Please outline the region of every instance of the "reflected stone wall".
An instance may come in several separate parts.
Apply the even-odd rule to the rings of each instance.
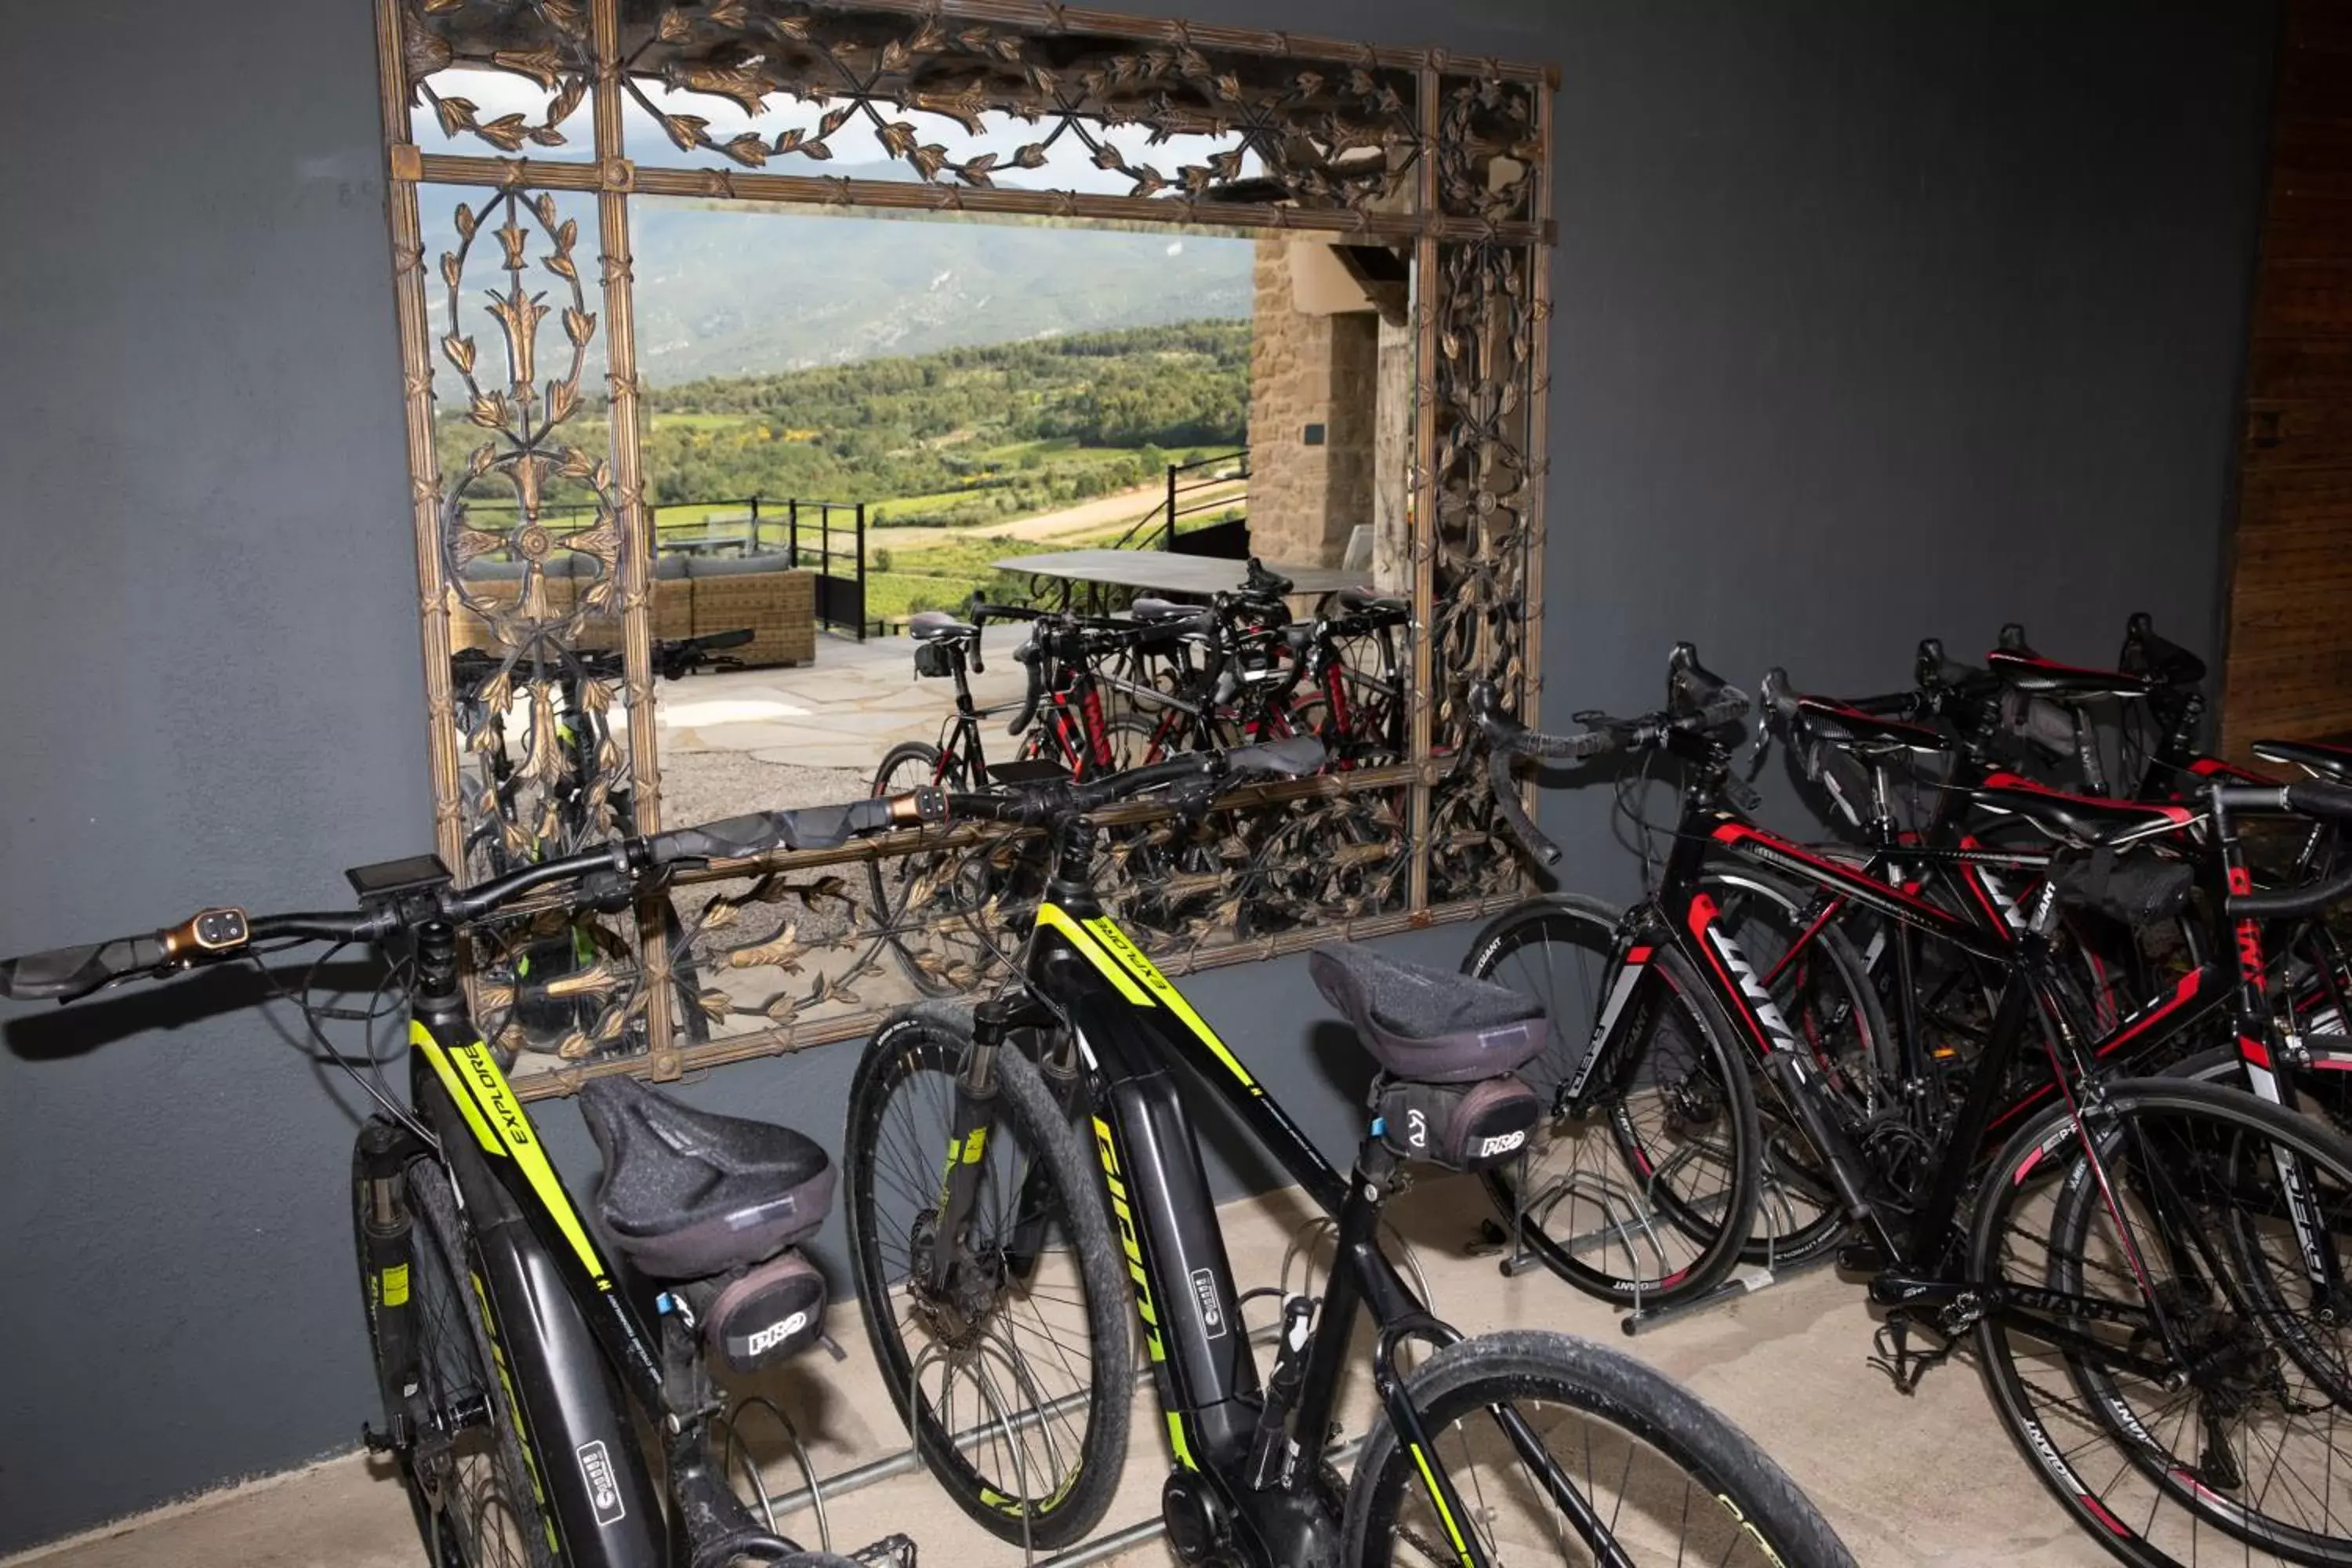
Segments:
[[[1295,565],[1338,566],[1354,526],[1377,524],[1374,498],[1381,362],[1381,317],[1320,241],[1275,238],[1257,241],[1251,380],[1251,549],[1264,560]],[[1407,357],[1405,402],[1409,407],[1410,361]]]

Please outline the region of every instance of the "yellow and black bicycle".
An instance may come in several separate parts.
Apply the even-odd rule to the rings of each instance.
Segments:
[[[968,1011],[929,1002],[895,1016],[877,1036],[854,1079],[845,1158],[856,1287],[877,1359],[924,1462],[961,1507],[1001,1538],[1037,1549],[1074,1543],[1098,1524],[1121,1478],[1134,1378],[1129,1326],[1139,1327],[1172,1458],[1160,1509],[1171,1544],[1184,1563],[1293,1566],[1416,1562],[1487,1568],[1527,1563],[1851,1564],[1847,1552],[1794,1485],[1745,1436],[1678,1386],[1633,1361],[1568,1335],[1518,1331],[1465,1339],[1429,1312],[1378,1245],[1382,1209],[1412,1162],[1474,1171],[1515,1159],[1543,1109],[1515,1071],[1544,1048],[1544,1018],[1508,988],[1335,943],[1309,960],[1319,989],[1349,1020],[1380,1069],[1351,1173],[1344,1177],[1095,899],[1095,811],[1150,790],[1169,791],[1178,813],[1200,812],[1233,779],[1315,771],[1321,745],[1306,738],[1169,761],[1086,783],[1062,778],[945,799],[946,814],[1017,823],[1045,833],[1054,870],[1007,990]],[[1260,1373],[1188,1112],[1188,1090],[1222,1105],[1337,1224],[1337,1258],[1320,1299],[1284,1296],[1272,1368]],[[1344,1481],[1335,1419],[1360,1319],[1370,1312],[1379,1418]],[[1398,1369],[1399,1346],[1417,1339],[1438,1348],[1408,1375]]]
[[[410,1084],[405,1100],[329,1043],[319,1020],[339,1015],[300,1000],[316,1044],[377,1101],[357,1139],[352,1179],[359,1262],[385,1424],[366,1438],[398,1465],[433,1568],[717,1568],[745,1562],[846,1568],[843,1557],[809,1552],[760,1525],[729,1488],[711,1450],[717,1367],[748,1373],[803,1352],[821,1338],[825,1282],[798,1249],[824,1219],[835,1178],[823,1148],[790,1128],[691,1110],[630,1079],[597,1079],[582,1090],[583,1110],[604,1159],[593,1223],[574,1205],[527,1113],[470,1016],[457,971],[461,931],[560,908],[569,915],[628,909],[677,865],[834,844],[914,819],[924,801],[911,796],[744,817],[613,843],[458,890],[438,858],[425,857],[352,871],[357,910],[248,917],[237,909],[208,909],[165,931],[0,962],[0,995],[70,1001],[116,983],[312,944],[373,943],[388,961],[407,1001]],[[913,1568],[914,1547],[898,1536],[856,1553],[857,1563]],[[645,1451],[632,1409],[662,1444],[657,1468]]]

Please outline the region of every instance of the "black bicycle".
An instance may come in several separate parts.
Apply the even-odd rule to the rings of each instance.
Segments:
[[[1578,901],[1541,912],[1541,975],[1570,1033],[1549,1062],[1555,1148],[1589,1146],[1575,1126],[1585,1108],[1640,1088],[1706,1109],[1704,1125],[1683,1128],[1711,1181],[1642,1182],[1655,1145],[1621,1145],[1617,1184],[1633,1226],[1598,1237],[1559,1226],[1528,1184],[1514,1188],[1518,1220],[1547,1231],[1549,1261],[1575,1279],[1591,1252],[1633,1252],[1640,1237],[1670,1237],[1699,1261],[1670,1283],[1702,1290],[1748,1233],[1762,1137],[1743,1075],[1719,1053],[1752,1054],[1814,1203],[1859,1236],[1840,1256],[1888,1312],[1879,1361],[1904,1390],[1963,1340],[1972,1340],[1996,1410],[2053,1494],[2107,1552],[2137,1565],[2268,1554],[2294,1563],[2352,1563],[2352,1470],[2336,1448],[2338,1416],[2352,1395],[2352,1298],[2343,1261],[2352,1239],[2352,1142],[2279,1104],[2272,1064],[2284,1044],[2266,988],[2259,921],[2307,915],[2352,897],[2352,870],[2306,887],[2254,893],[2235,841],[2234,815],[2262,811],[2352,821],[2352,791],[2321,784],[2211,786],[2203,816],[2221,853],[2201,863],[2238,928],[2241,962],[2231,1004],[2248,1091],[2176,1079],[2113,1077],[2099,1068],[2126,1045],[2189,1026],[2200,1000],[2222,990],[2217,966],[2200,967],[2163,1002],[2103,1029],[2057,953],[2062,912],[2070,903],[2147,920],[2176,912],[2193,874],[2148,847],[2193,826],[2186,807],[2069,795],[2021,783],[1979,785],[1981,798],[2032,821],[2054,845],[2013,932],[1993,910],[1961,913],[1753,826],[1727,804],[1728,752],[1713,734],[1746,710],[1748,700],[1705,673],[1686,646],[1675,651],[1668,710],[1625,721],[1589,715],[1581,733],[1538,736],[1496,712],[1492,690],[1472,691],[1502,815],[1537,854],[1556,858],[1508,785],[1509,759],[1665,751],[1690,764],[1683,816],[1655,894],[1618,920]],[[1954,947],[2000,978],[1987,1038],[1962,1061],[1899,1060],[1891,1070],[1825,1058],[1793,1027],[1706,890],[1701,867],[1711,849],[1745,857]],[[1667,1069],[1660,1040],[1707,1042],[1703,1079]],[[2049,1064],[2042,1088],[2021,1099],[2012,1068],[2038,1055]],[[1473,966],[1491,969],[1490,938],[1473,950]]]
[[[1545,1020],[1507,989],[1338,944],[1314,954],[1313,973],[1380,1068],[1352,1173],[1343,1177],[1097,900],[1094,812],[1150,791],[1168,791],[1177,815],[1207,812],[1223,781],[1316,770],[1323,748],[1307,738],[1180,758],[1095,781],[1047,780],[947,798],[947,812],[1042,831],[1053,865],[1050,889],[1028,923],[1015,983],[967,1014],[929,1003],[896,1016],[876,1037],[854,1079],[845,1146],[850,1232],[861,1308],[884,1376],[928,1468],[968,1513],[1004,1540],[1042,1548],[1077,1541],[1103,1517],[1123,1468],[1131,1393],[1129,1288],[1173,1460],[1161,1500],[1170,1541],[1183,1562],[1276,1565],[1418,1562],[1482,1568],[1515,1562],[1848,1563],[1852,1559],[1798,1489],[1745,1437],[1686,1393],[1635,1363],[1564,1335],[1520,1331],[1465,1340],[1430,1312],[1379,1247],[1381,1212],[1413,1162],[1474,1171],[1515,1158],[1541,1107],[1516,1072],[1545,1049]],[[1283,1296],[1272,1369],[1261,1374],[1243,1312],[1263,1292],[1237,1293],[1180,1079],[1225,1106],[1337,1225],[1337,1258],[1322,1297]],[[1344,1481],[1332,1416],[1360,1317],[1374,1322],[1370,1363],[1382,1415]],[[1408,1374],[1397,1352],[1414,1340],[1438,1349]]]
[[[917,818],[924,800],[913,796],[743,817],[614,843],[528,867],[464,891],[435,856],[353,869],[357,910],[257,916],[210,908],[165,931],[0,962],[0,995],[71,1001],[119,982],[276,953],[304,943],[374,944],[406,1000],[410,1079],[406,1101],[328,1042],[307,996],[303,1013],[314,1039],[378,1104],[359,1134],[351,1172],[356,1245],[384,1425],[364,1430],[369,1447],[396,1462],[434,1568],[573,1564],[601,1568],[717,1568],[744,1561],[840,1566],[759,1525],[730,1489],[710,1448],[717,1367],[749,1373],[816,1344],[826,1295],[824,1279],[797,1249],[824,1220],[836,1176],[820,1146],[790,1128],[690,1110],[631,1078],[602,1077],[583,1086],[581,1105],[604,1159],[594,1226],[576,1208],[521,1101],[469,1015],[457,964],[460,934],[555,910],[566,915],[625,910],[675,867],[833,844]],[[912,1544],[895,1537],[860,1552],[859,1561],[912,1568]],[[632,1412],[660,1442],[658,1487]]]

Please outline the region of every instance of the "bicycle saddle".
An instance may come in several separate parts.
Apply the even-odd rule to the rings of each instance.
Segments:
[[[604,1163],[597,1194],[599,1218],[615,1249],[653,1279],[698,1279],[765,1258],[814,1233],[825,1216],[837,1175],[822,1146],[797,1131],[772,1123],[695,1110],[638,1080],[618,1077],[593,1079],[580,1090],[580,1106]]]
[[[1176,604],[1162,598],[1145,596],[1135,599],[1129,606],[1129,612],[1138,622],[1151,624],[1193,617],[1202,614],[1199,607]]]
[[[1403,614],[1410,610],[1409,603],[1402,597],[1378,595],[1366,589],[1349,587],[1338,590],[1335,601],[1343,611],[1353,613],[1370,611],[1391,614]]]
[[[2303,767],[2322,777],[2341,784],[2352,784],[2352,747],[2310,742],[2260,739],[2252,744],[2252,754],[2268,761]]]
[[[2058,838],[2094,847],[2125,842],[2155,831],[2187,826],[2195,816],[2188,807],[2074,795],[2054,790],[2014,773],[1996,773],[1968,792],[1976,801],[1992,810],[2021,816]]]
[[[1468,1083],[1512,1072],[1542,1051],[1548,1025],[1541,1007],[1528,997],[1492,982],[1383,957],[1360,945],[1344,942],[1317,949],[1309,956],[1309,971],[1325,999],[1347,1016],[1361,1043],[1382,1068],[1400,1078],[1423,1082]]]
[[[1801,695],[1795,697],[1796,705],[1814,732],[1825,740],[1844,741],[1864,744],[1891,744],[1908,748],[1940,752],[1952,750],[1952,742],[1937,731],[1900,719],[1875,714],[1834,700]]]
[[[907,623],[909,636],[919,640],[933,641],[968,635],[976,635],[977,628],[970,623],[960,620],[946,612],[938,610],[923,610],[911,616]]]
[[[2101,670],[2061,664],[2024,651],[1997,648],[1987,654],[1987,668],[2011,689],[2033,695],[2078,698],[2144,696],[2157,686],[2150,678],[2113,670]]]

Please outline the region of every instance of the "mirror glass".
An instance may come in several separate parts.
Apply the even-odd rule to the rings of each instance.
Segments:
[[[1410,266],[1397,248],[1230,232],[640,198],[633,203],[644,469],[656,540],[656,710],[665,820],[674,824],[938,784],[979,788],[997,766],[1026,760],[1090,775],[1207,744],[1306,731],[1326,734],[1348,768],[1402,760],[1409,640],[1405,547],[1414,371]],[[719,910],[723,941],[698,893],[679,895],[712,1025],[723,1030],[787,1021],[811,1002],[877,1005],[966,988],[991,960],[984,931],[1023,894],[1012,851],[1001,846],[855,868],[771,905]],[[1268,934],[1328,902],[1335,815],[1361,862],[1341,897],[1369,911],[1395,906],[1404,889],[1399,800],[1345,803],[1276,809],[1113,840],[1102,868],[1114,910],[1148,937],[1196,943]]]

